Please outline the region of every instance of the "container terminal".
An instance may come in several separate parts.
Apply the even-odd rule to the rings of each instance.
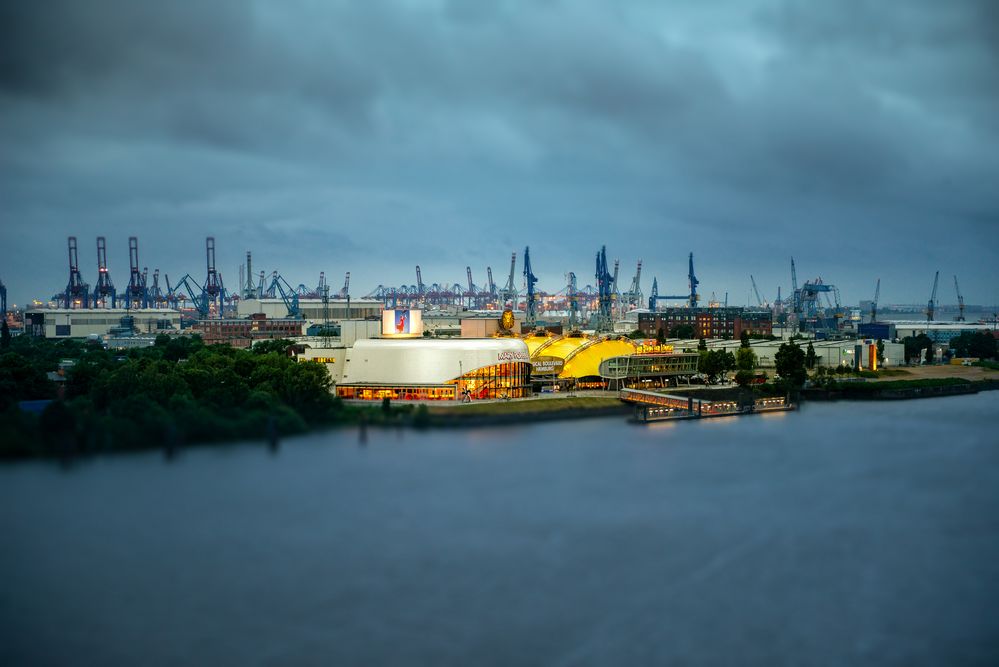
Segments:
[[[905,365],[903,338],[924,335],[931,341],[930,357],[944,360],[949,339],[967,332],[996,331],[996,316],[986,317],[982,308],[966,308],[956,275],[953,282],[958,302],[951,319],[941,319],[949,309],[938,303],[939,271],[935,273],[927,306],[879,306],[880,280],[874,282],[873,299],[847,308],[836,285],[817,278],[798,281],[796,261],[789,259],[791,289],[786,296],[767,301],[750,275],[752,306],[729,306],[727,292],[723,300],[701,298],[693,252],[687,253],[686,289],[668,295],[654,276],[647,296],[643,290],[642,259],[624,290],[617,258],[609,261],[606,246],[595,252],[593,282],[582,286],[576,272],[567,271],[565,284],[549,292],[540,288],[532,267],[531,247],[512,253],[503,284],[495,283],[492,267],[486,267],[484,283],[476,284],[471,266],[466,266],[464,282],[425,282],[420,265],[415,266],[413,285],[377,286],[360,298],[351,298],[350,271],[336,290],[321,272],[314,286],[289,281],[280,271],[255,270],[251,251],[247,251],[234,288],[227,288],[215,261],[215,238],[205,238],[204,270],[176,278],[141,265],[137,237],[128,237],[129,271],[127,284],[118,290],[108,269],[106,237],[96,238],[96,278],[93,287],[83,279],[76,236],[67,240],[68,278],[64,288],[45,302],[36,301],[28,308],[7,307],[6,289],[0,281],[3,317],[12,332],[38,337],[90,339],[115,349],[154,345],[157,336],[200,335],[206,343],[248,347],[258,341],[277,338],[294,340],[291,352],[299,361],[326,364],[336,395],[346,400],[457,401],[519,399],[538,393],[584,391],[623,392],[621,398],[646,406],[645,415],[694,414],[692,405],[651,405],[642,391],[667,396],[669,389],[704,382],[697,348],[735,351],[747,335],[759,370],[774,369],[778,347],[792,337],[808,340],[820,366],[867,369]],[[898,319],[898,314],[922,312],[922,319]],[[751,409],[776,409],[783,406],[762,404]],[[711,414],[725,407],[708,406]],[[972,322],[972,311],[984,316]]]

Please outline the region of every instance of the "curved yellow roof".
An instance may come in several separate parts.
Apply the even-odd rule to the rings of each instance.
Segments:
[[[523,341],[527,344],[529,353],[532,357],[534,356],[539,347],[556,337],[548,331],[541,333],[534,332],[523,337]]]
[[[599,365],[603,360],[614,357],[635,354],[637,347],[633,341],[625,337],[616,338],[589,339],[589,344],[578,348],[566,360],[560,378],[581,378],[599,375]]]
[[[589,339],[585,335],[577,334],[566,335],[556,338],[548,345],[542,349],[536,351],[533,355],[565,359],[577,349],[587,343]]]

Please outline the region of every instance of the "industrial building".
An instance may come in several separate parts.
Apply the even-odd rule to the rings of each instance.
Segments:
[[[131,317],[135,333],[156,333],[179,331],[181,324],[181,315],[179,311],[170,309],[81,308],[67,308],[45,309],[30,309],[25,312],[25,331],[27,335],[49,338],[85,338],[93,336],[105,336],[122,327],[122,318]]]
[[[947,343],[952,339],[964,333],[976,333],[982,331],[988,332],[999,338],[999,334],[994,323],[958,322],[926,321],[896,321],[892,323],[899,338],[912,337],[925,334],[933,341],[937,343]]]
[[[872,346],[876,349],[877,340],[873,339],[861,340],[800,340],[796,342],[804,351],[810,342],[817,357],[817,365],[834,368],[842,365],[855,367],[858,346],[861,350],[861,368],[871,368],[870,350]],[[753,340],[750,347],[756,355],[758,368],[771,369],[775,367],[775,358],[780,346],[788,342],[780,340]],[[904,345],[900,343],[883,342],[883,359],[879,366],[900,366],[905,364],[904,353]],[[705,342],[709,349],[724,349],[733,353],[740,347],[740,340],[710,340]],[[675,342],[675,344],[697,345],[697,341]]]
[[[239,300],[236,311],[241,318],[261,313],[269,318],[280,319],[296,316],[293,311],[297,305],[297,315],[302,319],[313,322],[324,322],[327,313],[323,299],[307,298],[296,299],[291,305],[282,298],[251,298]],[[356,300],[336,298],[329,298],[328,303],[328,316],[330,320],[379,318],[383,307],[382,301],[363,299]]]
[[[688,325],[694,328],[695,336],[702,338],[739,338],[744,331],[753,336],[772,336],[773,324],[773,315],[769,309],[752,310],[739,307],[712,307],[706,308],[672,307],[652,312],[639,312],[638,317],[638,328],[642,333],[651,338],[668,336],[670,331],[677,326]]]

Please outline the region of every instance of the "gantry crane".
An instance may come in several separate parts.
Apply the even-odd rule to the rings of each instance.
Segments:
[[[83,281],[82,277],[79,270],[78,261],[77,241],[76,237],[68,237],[69,274],[69,278],[64,295],[64,307],[68,309],[77,306],[85,308],[89,308],[89,285]]]
[[[139,269],[137,237],[129,237],[129,256],[130,274],[129,283],[126,289],[126,306],[131,309],[148,307],[148,296],[145,281]]]
[[[928,302],[926,313],[927,315],[927,321],[934,321],[934,316],[937,296],[939,273],[939,271],[936,271],[932,290],[930,298]]]
[[[523,273],[526,285],[527,303],[525,322],[528,328],[533,329],[536,325],[536,300],[535,285],[538,281],[537,277],[533,274],[529,254],[529,247],[525,247]]]
[[[957,296],[958,300],[959,311],[959,315],[957,316],[956,321],[965,321],[965,305],[964,301],[963,296],[960,291],[958,280],[956,275],[954,275],[954,283]]]
[[[641,275],[642,271],[642,261],[640,258],[637,263],[636,273],[633,278],[631,285],[628,291],[622,295],[622,299],[630,308],[640,308],[644,299],[640,286]],[[616,291],[614,288],[616,281],[612,281],[611,295],[614,295]]]
[[[758,306],[763,307],[767,304],[761,296],[756,283],[753,275],[751,273],[750,277],[751,277],[752,288],[755,294]]]
[[[595,277],[598,289],[598,307],[597,316],[592,320],[593,327],[597,332],[613,330],[613,321],[612,317],[614,296],[612,289],[613,277],[608,269],[606,254],[606,247],[602,246],[601,250],[596,255],[596,264]]]
[[[109,303],[111,308],[116,308],[116,292],[107,267],[106,252],[106,244],[105,237],[99,236],[97,242],[98,277],[94,292],[93,299],[96,308],[99,304],[107,308]]]
[[[504,306],[509,305],[512,309],[516,310],[518,306],[519,295],[515,285],[515,274],[516,252],[511,254],[511,262],[507,284],[499,291],[499,299],[503,302]]]
[[[875,323],[877,320],[877,310],[879,298],[880,290],[880,277],[876,284],[876,289],[875,293],[874,298],[871,304],[871,323]]]

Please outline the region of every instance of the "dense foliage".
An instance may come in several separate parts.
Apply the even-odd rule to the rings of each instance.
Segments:
[[[782,384],[789,390],[798,390],[803,386],[807,377],[806,364],[806,355],[792,339],[787,343],[782,344],[775,355],[776,372],[780,377]]]
[[[51,341],[20,336],[0,356],[0,456],[21,456],[165,446],[184,443],[295,433],[344,418],[344,407],[330,392],[330,378],[324,366],[314,363],[298,363],[286,354],[289,341],[267,341],[247,351],[224,346],[205,346],[197,336],[158,337],[155,346],[122,352],[104,350],[99,344],[76,341]],[[55,398],[37,417],[19,409],[18,401]],[[45,376],[57,371],[62,381],[55,383]]]
[[[904,347],[904,357],[907,364],[913,361],[918,361],[921,354],[925,354],[925,359],[926,363],[931,363],[933,359],[933,341],[924,332],[917,336],[911,337],[906,337],[902,339]]]
[[[997,340],[989,331],[980,331],[975,333],[965,332],[950,340],[949,347],[953,350],[956,357],[976,357],[982,359],[994,359],[997,355]]]
[[[705,350],[699,350],[698,371],[707,376],[710,382],[715,382],[720,375],[735,368],[735,357],[732,353],[722,349]]]

